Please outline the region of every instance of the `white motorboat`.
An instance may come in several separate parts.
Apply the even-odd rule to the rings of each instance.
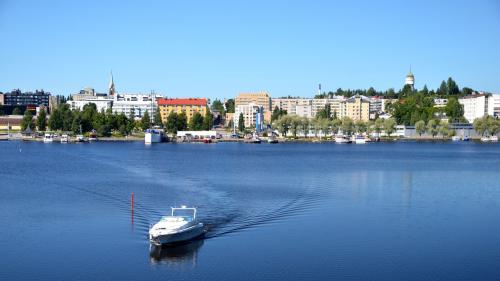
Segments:
[[[356,135],[358,136],[355,136],[354,140],[355,144],[365,144],[366,142],[366,141],[365,137],[361,135]]]
[[[158,143],[162,142],[163,136],[163,130],[155,129],[147,129],[145,133],[145,143],[148,144],[154,143]]]
[[[452,138],[452,141],[459,141],[462,139],[460,137],[455,135],[456,136],[452,136],[451,140]]]
[[[489,142],[490,140],[490,138],[485,136],[483,136],[482,138],[481,136],[481,141],[484,142]]]
[[[338,143],[350,143],[351,141],[346,137],[342,135],[336,135],[335,138],[335,142]]]
[[[47,143],[49,142],[53,142],[53,135],[49,133],[45,133],[44,135],[43,142]]]
[[[498,137],[499,136],[496,135],[492,136],[489,138],[491,142],[497,142],[498,141]]]
[[[171,215],[162,217],[159,222],[152,226],[149,231],[149,238],[150,242],[156,245],[165,245],[188,241],[201,236],[204,235],[205,231],[203,223],[197,221],[196,216],[197,208],[189,208],[185,206],[181,206],[180,208],[171,207]]]
[[[85,141],[85,137],[84,136],[80,134],[81,135],[77,135],[75,139],[76,142],[83,142]]]
[[[69,138],[67,134],[63,134],[61,137],[60,142],[63,143],[67,143],[69,142]]]

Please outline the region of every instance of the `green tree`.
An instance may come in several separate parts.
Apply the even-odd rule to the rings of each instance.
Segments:
[[[194,131],[204,130],[203,129],[203,117],[200,113],[196,111],[191,118],[189,124],[189,128]]]
[[[287,114],[287,111],[281,109],[277,107],[279,106],[275,106],[275,108],[273,110],[271,117],[271,122],[272,122],[279,119],[282,116]]]
[[[420,136],[426,132],[426,126],[425,121],[421,120],[420,120],[415,123],[415,129],[416,131],[419,135]]]
[[[430,119],[427,124],[427,131],[431,134],[433,138],[439,133],[439,125],[437,121],[433,119]]]
[[[12,115],[20,115],[22,114],[20,109],[17,107],[15,107],[12,112]]]
[[[444,109],[444,111],[449,120],[453,122],[459,122],[463,120],[464,118],[464,112],[463,105],[461,105],[456,97],[448,97],[448,102]]]
[[[243,114],[241,112],[238,119],[238,130],[239,132],[243,132],[245,130],[245,126]]]
[[[384,130],[387,135],[388,136],[390,137],[396,130],[396,124],[397,124],[395,119],[393,118],[389,118],[384,121]]]
[[[344,135],[351,135],[354,130],[354,123],[352,119],[348,117],[344,117],[341,119],[341,123],[340,127]]]
[[[203,129],[206,130],[211,130],[213,126],[213,116],[210,110],[207,105],[205,117],[203,119]]]
[[[326,104],[323,109],[320,109],[317,113],[316,118],[323,119],[332,119],[331,108],[330,104]]]
[[[235,111],[235,103],[234,99],[228,99],[225,104],[227,114],[228,113],[234,113]]]
[[[62,112],[58,109],[60,108],[57,108],[53,109],[49,117],[48,126],[49,124],[50,129],[54,131],[57,130],[62,129],[63,123],[61,113]]]
[[[491,116],[487,116],[486,119],[487,128],[488,132],[491,136],[497,135],[500,129],[500,120],[498,119],[496,119]]]
[[[142,130],[144,131],[150,128],[151,126],[151,119],[148,110],[146,110],[143,115],[141,119],[140,125]]]
[[[302,117],[300,122],[301,126],[301,130],[306,138],[307,138],[310,130],[310,122],[309,118],[305,117]]]
[[[187,116],[185,113],[186,112],[180,112],[182,113],[178,114],[176,125],[177,127],[177,131],[183,131],[187,130],[188,127]]]
[[[440,85],[440,86],[436,92],[436,93],[438,96],[443,97],[447,95],[448,93],[448,87],[446,82],[444,81],[442,81]]]
[[[447,121],[443,120],[442,119],[439,123],[439,133],[443,138],[448,136],[450,130],[449,123]]]
[[[485,133],[488,129],[488,125],[486,121],[486,118],[482,117],[483,118],[476,118],[473,123],[473,126],[476,132],[482,136],[484,136]]]
[[[355,125],[355,129],[357,133],[362,134],[366,132],[367,130],[367,123],[362,120],[356,120]]]
[[[161,113],[158,107],[156,107],[154,118],[153,124],[156,126],[162,127],[163,125],[162,120]]]
[[[33,120],[33,116],[30,110],[26,109],[21,123],[21,128],[23,131],[27,129],[28,127],[35,131],[35,125]]]
[[[212,106],[212,111],[217,111],[221,113],[221,115],[224,115],[225,111],[223,103],[220,100],[216,99],[215,98],[214,103],[213,101],[211,108]]]
[[[449,77],[446,84],[447,91],[447,95],[458,95],[460,92],[459,88],[455,81],[450,77]]]
[[[290,129],[292,133],[294,138],[297,136],[297,133],[299,129],[301,126],[301,120],[298,116],[294,115],[291,115],[290,118]]]
[[[376,119],[374,123],[373,129],[380,137],[380,134],[384,127],[384,120],[380,118],[379,118],[377,119]]]
[[[37,123],[38,130],[43,131],[47,130],[46,129],[47,123],[47,117],[46,113],[45,108],[42,107],[39,112],[36,123]]]
[[[168,132],[172,132],[170,133],[176,134],[178,130],[178,125],[177,127],[178,121],[178,114],[175,112],[173,111],[168,115],[167,120],[165,126]]]

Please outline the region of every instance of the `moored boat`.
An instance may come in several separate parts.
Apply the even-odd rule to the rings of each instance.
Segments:
[[[490,138],[485,136],[483,136],[483,138],[482,136],[480,140],[483,142],[489,142],[490,140]]]
[[[47,143],[52,142],[53,142],[53,135],[49,133],[45,133],[44,135],[43,142]]]
[[[188,241],[204,235],[205,231],[203,223],[197,221],[196,215],[197,209],[195,208],[189,208],[185,206],[181,206],[180,208],[171,207],[171,215],[162,217],[159,222],[152,226],[149,231],[149,239],[152,244],[159,245],[168,245]]]
[[[495,136],[491,136],[490,139],[491,142],[497,142],[498,140],[498,136],[494,135]]]
[[[63,134],[61,137],[60,142],[63,143],[67,143],[69,142],[69,138],[67,134]]]
[[[157,129],[147,129],[145,133],[145,143],[148,144],[154,143],[158,143],[162,142],[163,136],[163,130]]]
[[[364,136],[360,135],[356,135],[354,139],[354,142],[357,144],[365,144],[366,142],[366,140]]]
[[[352,141],[350,140],[346,137],[343,135],[336,135],[335,138],[335,142],[338,143],[349,143]]]
[[[455,135],[456,136],[452,136],[451,140],[454,141],[460,141],[460,137]]]

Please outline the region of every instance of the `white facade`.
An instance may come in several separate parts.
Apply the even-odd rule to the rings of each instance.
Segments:
[[[140,119],[147,110],[149,114],[150,118],[153,118],[156,112],[157,105],[156,104],[156,96],[153,94],[115,94],[113,104],[113,113],[120,114],[122,113],[129,117],[133,111],[135,119]]]
[[[490,96],[490,102],[488,103],[489,107],[489,114],[494,115],[492,116],[500,118],[500,94],[494,94]]]
[[[83,110],[83,107],[88,104],[94,103],[98,112],[105,111],[106,111],[113,106],[113,100],[108,98],[102,98],[94,96],[92,98],[88,98],[84,100],[73,100],[67,101],[67,103],[70,107],[71,110],[77,110],[75,109]]]
[[[310,118],[314,117],[312,115],[312,105],[297,105],[295,108],[295,114],[300,117]]]
[[[254,103],[251,103],[246,105],[239,105],[235,107],[235,113],[233,118],[233,122],[234,126],[238,126],[239,118],[240,114],[243,114],[244,124],[246,128],[254,126],[259,129],[258,127],[262,126],[263,118],[264,120],[263,111],[263,107],[259,106]]]
[[[315,117],[319,111],[325,108],[326,104],[330,104],[331,113],[334,114],[335,112],[337,116],[340,116],[341,107],[341,103],[346,100],[346,98],[342,96],[335,96],[331,98],[319,99],[313,99],[312,102],[312,117]]]
[[[477,94],[468,96],[459,99],[459,103],[463,105],[464,109],[464,116],[468,122],[472,123],[475,119],[483,117],[486,115],[493,115],[493,109],[494,99],[485,94]],[[490,100],[492,105],[489,105]]]

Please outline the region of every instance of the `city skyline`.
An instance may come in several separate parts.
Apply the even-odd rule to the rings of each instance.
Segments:
[[[170,97],[198,96],[213,99],[231,98],[242,92],[268,91],[273,96],[315,96],[319,82],[324,91],[346,88],[356,89],[373,87],[377,90],[401,89],[410,66],[416,77],[415,87],[420,90],[425,84],[431,89],[436,89],[441,81],[451,77],[462,87],[466,86],[477,90],[498,93],[500,88],[500,70],[494,67],[500,63],[500,54],[495,48],[500,44],[500,4],[494,1],[483,1],[479,3],[452,2],[436,3],[429,2],[339,3],[316,2],[312,3],[265,2],[239,3],[224,2],[187,4],[151,2],[147,5],[116,2],[24,2],[2,1],[0,5],[0,31],[7,42],[0,46],[1,61],[0,72],[2,92],[17,88],[26,91],[43,89],[54,94],[69,95],[89,86],[106,93],[109,80],[109,72],[113,71],[116,89],[118,93],[148,92],[152,90]]]

